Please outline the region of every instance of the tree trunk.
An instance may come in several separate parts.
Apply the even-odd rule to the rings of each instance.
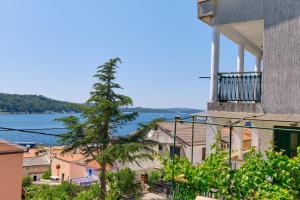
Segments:
[[[106,185],[107,187],[106,180],[106,164],[107,163],[103,162],[101,164],[101,175],[100,179],[101,189],[101,200],[105,200],[106,192],[107,192]]]

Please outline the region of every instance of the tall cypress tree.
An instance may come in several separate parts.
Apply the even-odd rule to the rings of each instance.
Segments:
[[[114,58],[99,67],[95,76],[98,80],[94,85],[86,106],[81,107],[82,112],[81,116],[83,120],[82,122],[77,118],[73,116],[64,118],[58,120],[64,123],[68,130],[69,131],[62,136],[60,142],[66,145],[65,152],[71,151],[80,148],[87,158],[91,158],[97,160],[101,167],[100,181],[101,189],[103,195],[100,199],[105,199],[106,189],[106,175],[108,166],[112,166],[115,161],[126,161],[133,162],[138,159],[145,158],[152,159],[153,151],[153,147],[156,143],[147,139],[147,134],[156,124],[156,120],[146,125],[142,125],[136,132],[126,137],[112,138],[112,134],[117,132],[118,129],[129,122],[135,120],[138,114],[136,113],[124,113],[120,111],[120,108],[130,106],[134,103],[130,97],[116,93],[116,91],[122,89],[120,85],[115,82],[115,76],[118,65],[122,61],[118,58]]]

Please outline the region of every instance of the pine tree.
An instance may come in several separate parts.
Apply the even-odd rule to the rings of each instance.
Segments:
[[[100,181],[101,189],[103,195],[100,199],[105,199],[107,181],[106,180],[107,168],[113,165],[115,161],[126,161],[133,162],[139,159],[147,158],[148,159],[153,159],[153,147],[156,143],[147,139],[146,134],[157,124],[157,120],[146,125],[142,125],[136,132],[126,137],[112,137],[112,134],[117,132],[117,129],[136,119],[138,113],[124,113],[120,111],[120,108],[133,105],[132,98],[116,93],[116,91],[122,89],[120,85],[114,82],[117,66],[122,61],[118,58],[110,59],[107,63],[106,63],[98,67],[98,70],[95,76],[98,80],[95,84],[86,105],[81,108],[82,112],[81,116],[83,120],[82,122],[78,118],[73,116],[64,118],[58,120],[64,123],[68,130],[68,132],[63,135],[60,141],[61,143],[66,145],[65,152],[72,151],[79,148],[86,156],[88,158],[97,160],[101,167]]]

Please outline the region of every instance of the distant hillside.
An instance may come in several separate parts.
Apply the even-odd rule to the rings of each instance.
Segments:
[[[79,108],[79,104],[72,103],[64,101],[60,101],[48,98],[44,96],[38,95],[28,95],[8,94],[0,93],[0,113],[41,113],[55,113],[76,112],[80,112]],[[152,113],[195,113],[201,111],[197,109],[181,108],[167,108],[163,109],[157,108],[150,108],[134,107],[132,108],[122,108],[121,111],[126,112]]]
[[[196,113],[202,111],[197,109],[183,108],[162,108],[164,109],[158,108],[149,108],[135,107],[133,108],[122,108],[121,110],[124,112],[132,112],[149,113]]]
[[[19,113],[52,113],[75,112],[79,112],[78,105],[78,104],[61,101],[55,100],[39,95],[24,95],[10,94],[6,94],[0,93],[0,112]]]

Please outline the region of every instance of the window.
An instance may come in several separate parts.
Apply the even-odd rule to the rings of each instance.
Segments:
[[[294,157],[297,156],[297,147],[300,146],[300,133],[297,132],[292,130],[275,130],[274,133],[274,140],[275,150],[278,151],[284,150],[284,154],[290,157]],[[299,128],[287,127],[274,127],[277,128],[282,128],[291,129],[300,130]]]
[[[93,174],[93,170],[92,169],[88,169],[88,176],[92,176]]]
[[[178,155],[176,156],[180,157],[180,147],[176,147],[174,148],[172,145],[170,148],[170,156],[173,157],[173,153],[175,149],[175,155]]]
[[[163,146],[161,145],[158,146],[159,151],[162,151],[163,150]]]
[[[221,148],[224,149],[228,149],[229,148],[229,144],[227,143],[223,143],[222,145],[221,143]]]
[[[202,149],[202,160],[205,160],[206,158],[206,148],[204,146]]]

